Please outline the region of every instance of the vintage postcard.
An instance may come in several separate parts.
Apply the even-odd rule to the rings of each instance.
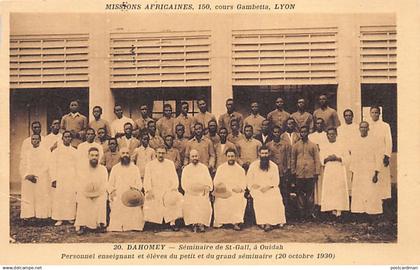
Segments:
[[[137,264],[379,264],[402,266],[419,264],[419,197],[419,121],[420,50],[420,3],[416,1],[196,1],[127,1],[6,1],[1,3],[1,127],[5,132],[1,141],[0,240],[2,265]]]

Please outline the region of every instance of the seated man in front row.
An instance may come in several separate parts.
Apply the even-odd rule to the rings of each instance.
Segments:
[[[176,220],[182,217],[182,195],[178,191],[179,182],[174,163],[164,157],[166,153],[166,148],[162,147],[158,147],[156,153],[157,158],[147,163],[145,168],[144,183],[145,199],[144,208],[144,213],[145,221],[156,224],[169,223],[173,231],[179,231],[179,228],[176,223]],[[157,230],[155,226],[155,233]]]

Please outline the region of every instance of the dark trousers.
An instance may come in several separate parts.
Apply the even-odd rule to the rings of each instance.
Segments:
[[[303,218],[309,218],[312,214],[314,210],[314,183],[315,183],[313,178],[297,178],[296,181],[297,200],[297,204],[299,211],[300,217]]]
[[[289,185],[289,179],[285,176],[280,176],[280,180],[279,187],[285,209],[286,215],[286,217],[289,211],[289,202],[290,198]]]

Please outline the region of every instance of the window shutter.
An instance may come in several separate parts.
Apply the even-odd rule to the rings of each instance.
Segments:
[[[337,55],[337,28],[314,28],[312,29],[293,29],[233,31],[232,54],[232,63],[233,67],[232,72],[233,85],[285,85],[318,84],[337,84],[337,68],[336,63]]]
[[[89,39],[87,34],[74,34],[70,35],[12,35],[10,39],[10,88],[38,88],[61,87],[88,87],[89,78],[88,65],[88,53],[89,49],[88,44]]]
[[[163,87],[204,86],[210,86],[210,31],[195,31],[193,32],[128,33],[111,33],[111,67],[110,74],[111,88]]]
[[[396,39],[396,25],[392,26],[360,26],[360,44],[361,78],[361,83],[396,83]]]

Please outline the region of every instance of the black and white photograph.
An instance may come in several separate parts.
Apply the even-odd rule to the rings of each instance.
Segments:
[[[296,13],[255,15],[247,13],[227,13],[197,14],[168,13],[164,15],[147,13],[49,13],[30,12],[9,14],[10,129],[9,238],[10,244],[33,243],[283,243],[397,243],[398,213],[398,148],[397,19],[395,13]],[[221,3],[220,10],[229,8]]]

